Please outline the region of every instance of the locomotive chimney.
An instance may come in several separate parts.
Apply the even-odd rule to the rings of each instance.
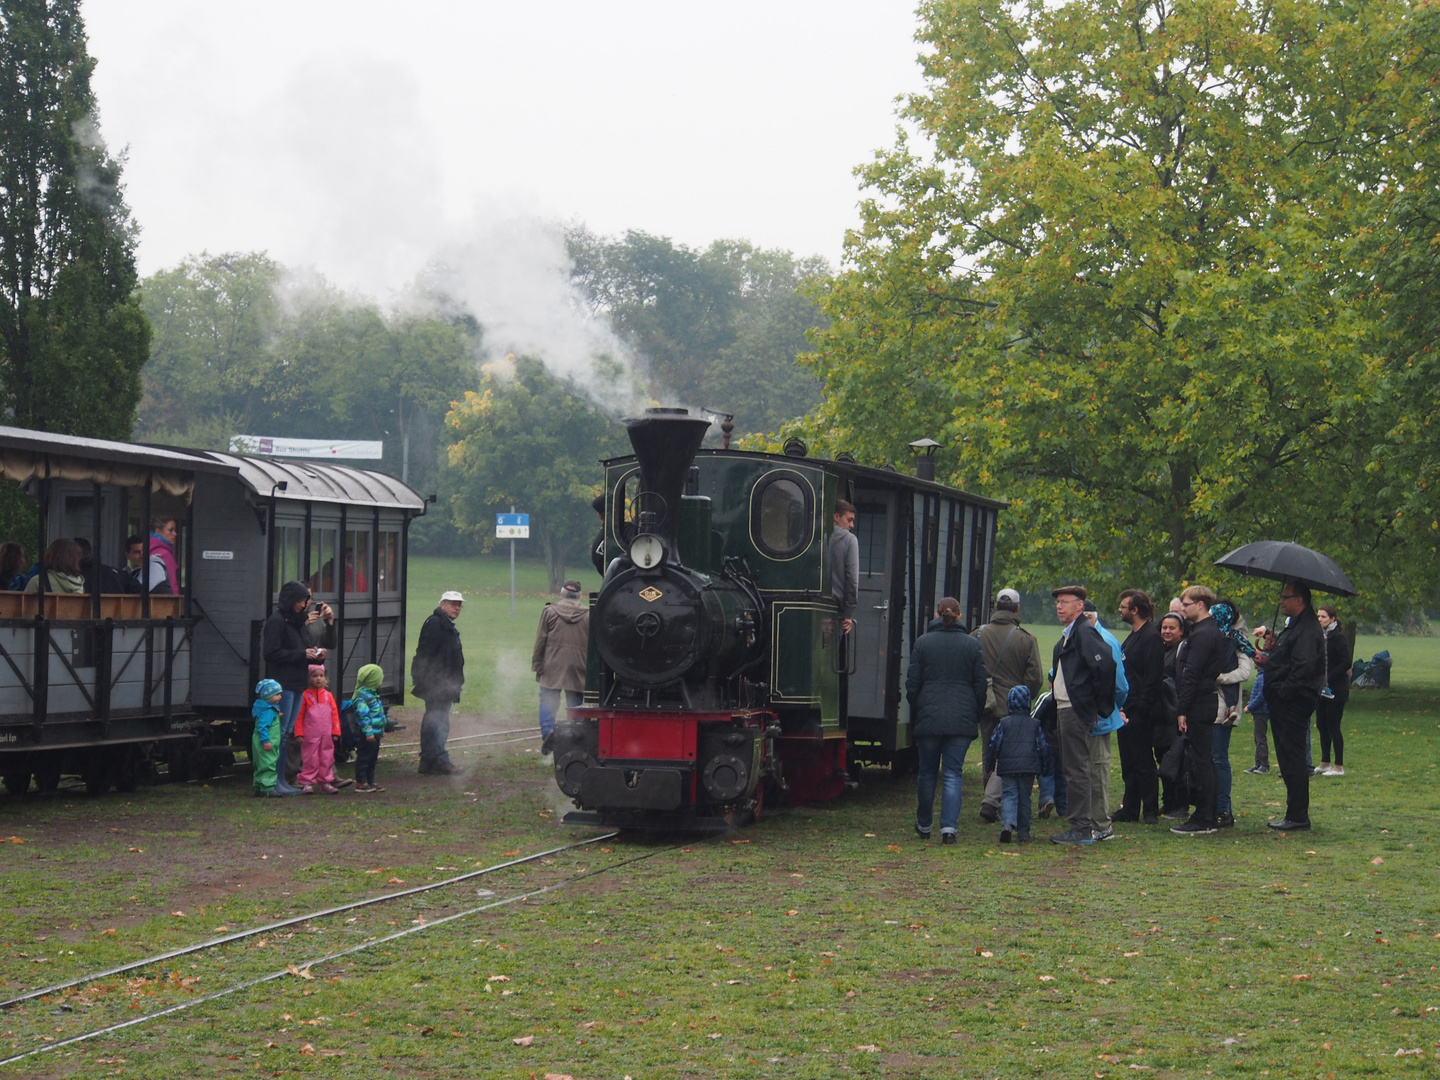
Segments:
[[[642,416],[623,419],[636,454],[641,476],[640,521],[641,532],[652,531],[663,538],[672,558],[678,562],[676,539],[681,496],[691,464],[710,426],[709,420],[692,416],[688,410],[679,408],[650,408]]]

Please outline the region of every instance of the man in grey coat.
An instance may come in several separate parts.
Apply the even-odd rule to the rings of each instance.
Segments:
[[[990,676],[990,692],[979,723],[982,747],[988,747],[997,724],[1008,714],[1007,703],[1009,691],[1018,684],[1027,687],[1032,698],[1037,698],[1043,683],[1038,642],[1032,634],[1021,627],[1019,592],[1006,587],[997,594],[990,622],[976,629],[973,634],[981,644],[984,661]],[[997,821],[1000,811],[1001,791],[999,782],[991,783],[987,773],[985,795],[980,808],[980,817],[987,822]]]
[[[568,710],[580,706],[586,679],[589,614],[588,607],[580,602],[581,584],[574,579],[563,582],[560,601],[546,605],[542,611],[532,654],[532,667],[539,685],[539,721],[542,737],[541,754],[550,754],[553,750],[555,722],[563,693]]]
[[[979,642],[968,635],[960,621],[960,604],[948,596],[936,604],[937,617],[912,648],[905,686],[912,731],[918,758],[916,834],[924,841],[930,837],[938,772],[942,773],[940,834],[945,845],[955,843],[962,800],[962,770],[967,748],[979,733],[978,721],[985,703],[988,678]]]

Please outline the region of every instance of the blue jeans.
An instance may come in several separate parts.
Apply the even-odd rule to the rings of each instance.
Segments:
[[[450,764],[450,758],[446,748],[450,727],[451,702],[427,702],[421,726],[420,739],[421,746],[420,757],[422,762]]]
[[[1232,813],[1231,793],[1233,777],[1229,754],[1233,725],[1213,725],[1212,752],[1212,760],[1215,766],[1217,782],[1217,796],[1216,803],[1217,813],[1223,814]]]
[[[275,790],[282,794],[297,794],[300,790],[289,781],[299,772],[299,763],[297,759],[295,770],[290,768],[290,748],[293,741],[294,729],[299,710],[302,703],[303,691],[295,691],[283,690],[278,707],[280,712],[282,732],[277,763],[277,776]]]
[[[541,687],[539,691],[539,724],[542,737],[547,737],[554,732],[556,718],[562,694],[564,695],[568,711],[581,705],[583,694],[579,691],[552,689]]]
[[[1031,797],[1031,789],[1034,778],[1033,773],[1001,776],[1002,791],[1001,818],[1002,829],[1017,829],[1021,836],[1029,836],[1031,829],[1032,816]]]
[[[1057,816],[1067,817],[1067,787],[1063,772],[1060,767],[1060,756],[1057,745],[1052,741],[1051,772],[1047,774],[1040,774],[1038,778],[1039,801],[1042,806],[1048,802],[1054,803]]]
[[[917,825],[921,832],[928,833],[932,827],[933,806],[937,783],[937,774],[941,774],[941,802],[940,825],[941,833],[956,833],[962,802],[962,768],[972,737],[957,736],[921,736],[916,738],[918,761],[917,794]]]

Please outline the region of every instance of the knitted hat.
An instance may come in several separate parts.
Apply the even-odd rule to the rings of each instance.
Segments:
[[[356,680],[356,687],[375,691],[379,689],[384,677],[383,669],[379,665],[373,664],[365,664],[358,670]]]
[[[308,674],[312,676],[318,673],[322,675],[326,674],[325,665],[313,664],[308,666]]]
[[[1022,684],[1012,687],[1007,696],[1007,706],[1010,714],[1029,714],[1031,705],[1031,693],[1027,685]]]
[[[262,699],[267,699],[275,695],[283,692],[283,688],[277,680],[267,678],[259,681],[255,688],[256,697]]]

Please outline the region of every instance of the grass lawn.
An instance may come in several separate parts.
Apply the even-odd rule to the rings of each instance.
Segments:
[[[867,1077],[1336,1077],[1440,1075],[1440,640],[1361,639],[1360,656],[1388,646],[1396,659],[1394,690],[1354,694],[1345,721],[1348,776],[1313,782],[1313,832],[1279,837],[1263,827],[1284,801],[1278,776],[1249,777],[1250,727],[1232,740],[1237,828],[1212,837],[1180,838],[1159,827],[1119,826],[1115,842],[1077,850],[1042,842],[1006,847],[975,816],[979,764],[971,758],[959,842],[950,848],[913,839],[913,782],[878,772],[832,805],[783,812],[741,833],[671,846],[637,838],[479,883],[502,897],[629,854],[656,853],[645,862],[546,896],[454,923],[185,1013],[9,1067],[15,1076],[328,1076],[656,1078]],[[379,769],[387,794],[267,802],[247,798],[248,776],[91,800],[75,793],[0,802],[0,861],[0,978],[12,992],[278,915],[430,879],[586,834],[556,825],[564,806],[545,767],[521,746],[468,754],[469,774],[426,782],[386,753]],[[111,978],[96,991],[12,1010],[0,1019],[0,1048],[28,1048],[207,991],[451,910],[439,901],[298,928],[294,938],[232,948],[216,959],[186,958],[140,982]],[[522,578],[515,623],[508,621],[508,563],[434,564],[411,567],[419,614],[452,583],[468,595],[461,626],[475,679],[467,705],[530,717],[530,688],[507,690],[499,656],[519,657],[522,677],[545,582],[538,567]]]

